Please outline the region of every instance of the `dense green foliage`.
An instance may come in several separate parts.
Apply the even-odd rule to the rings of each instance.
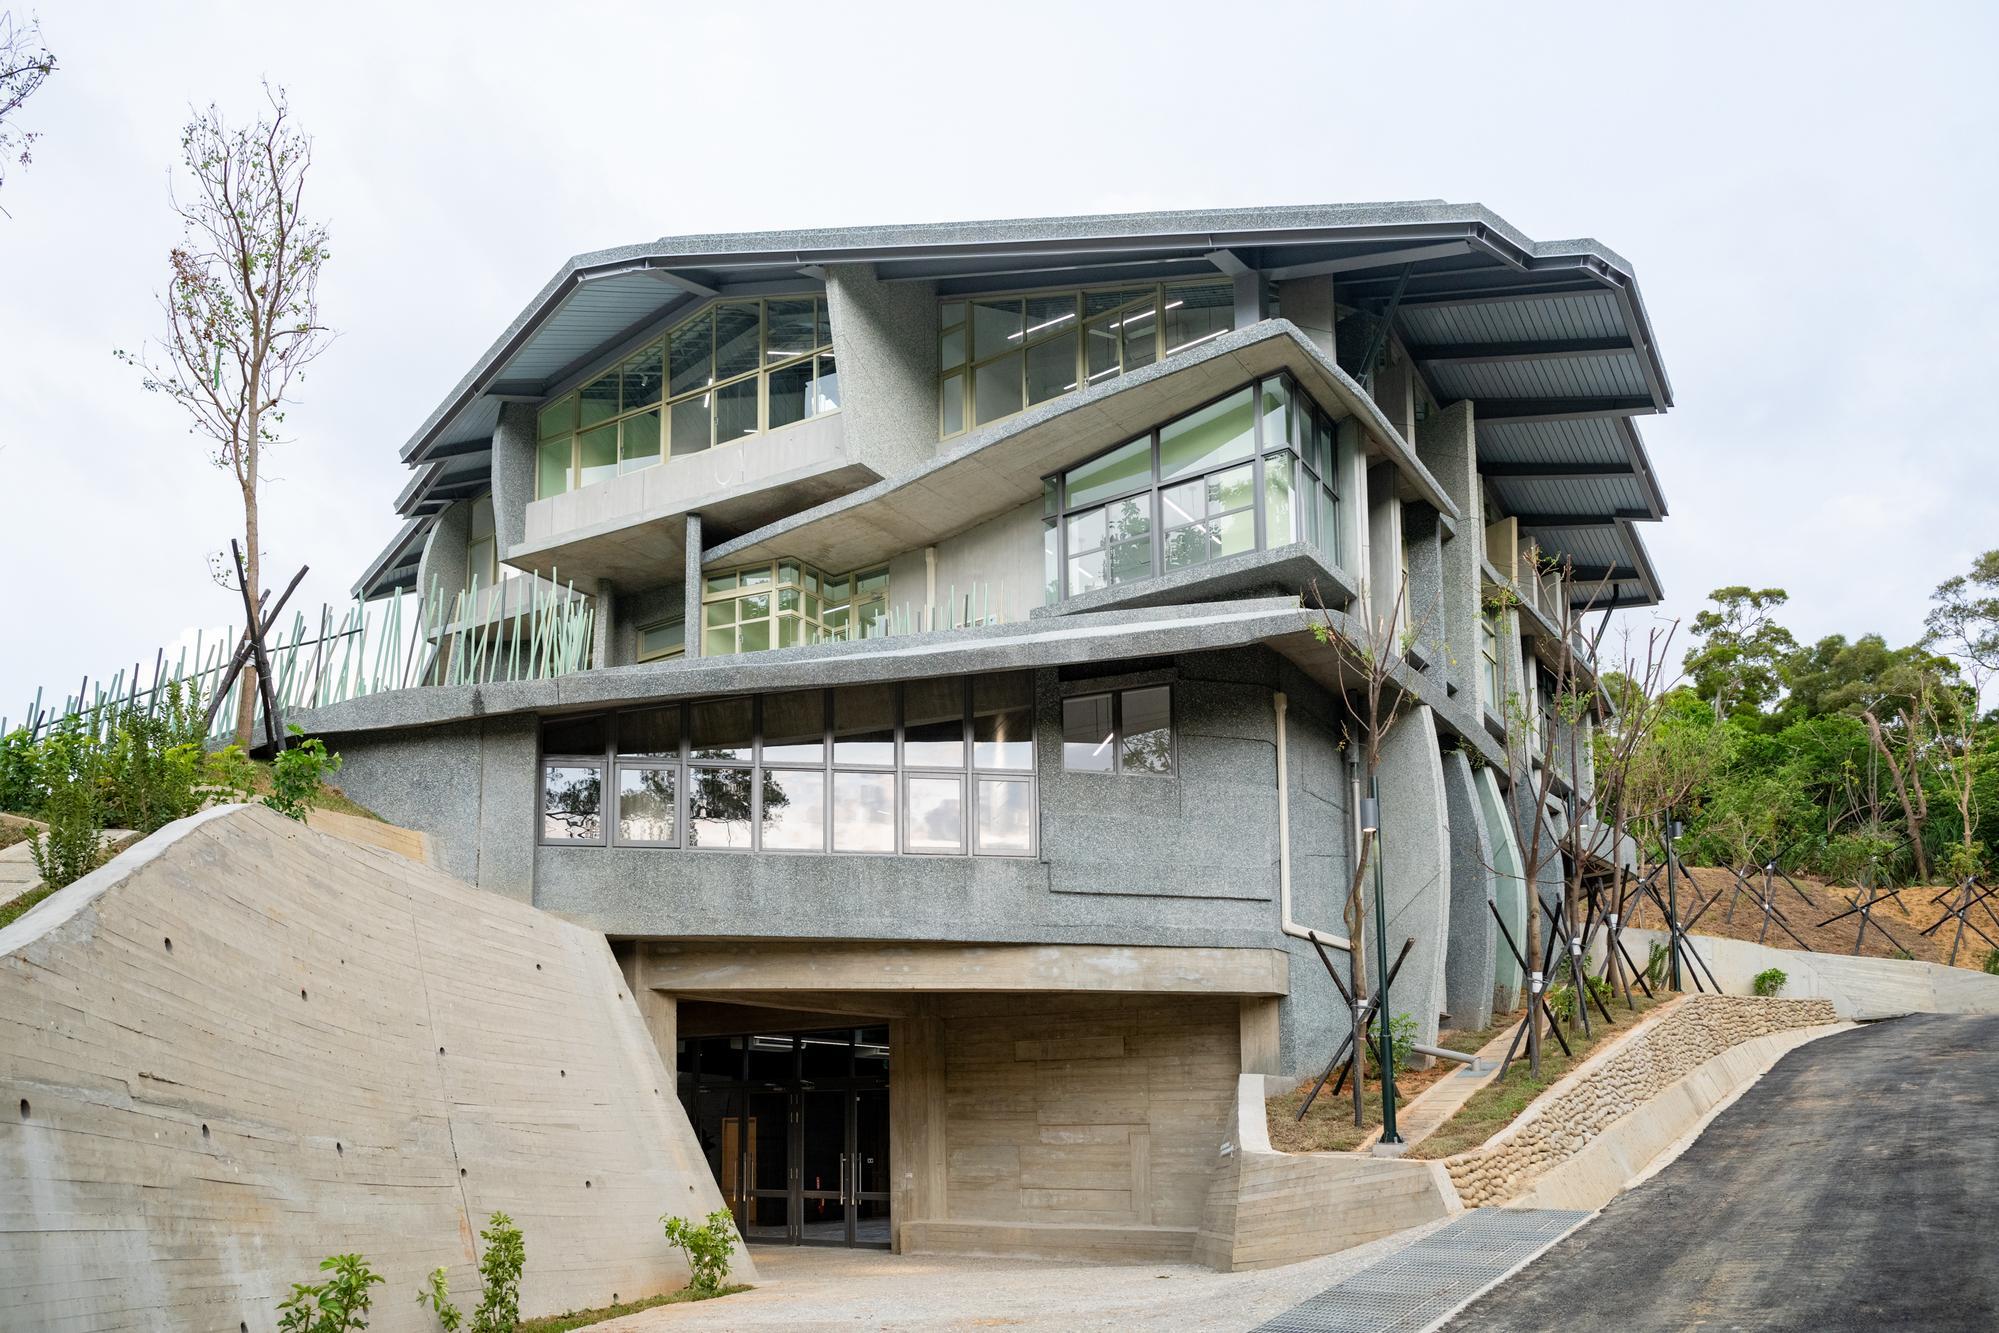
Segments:
[[[1779,993],[1788,980],[1787,974],[1780,969],[1772,967],[1759,973],[1752,979],[1752,990],[1755,995],[1763,997],[1773,997]]]
[[[715,1210],[699,1225],[689,1219],[671,1215],[661,1216],[666,1241],[686,1254],[690,1270],[689,1288],[703,1296],[721,1294],[727,1277],[737,1236],[730,1214],[724,1210]]]
[[[1417,1024],[1410,1014],[1403,1012],[1394,1014],[1389,1023],[1389,1034],[1393,1067],[1398,1074],[1406,1069],[1417,1034]],[[1370,1026],[1368,1039],[1365,1049],[1365,1067],[1369,1077],[1378,1077],[1380,1041],[1380,1022],[1378,1014]]]
[[[1599,734],[1599,769],[1629,789],[1633,824],[1656,856],[1666,810],[1685,821],[1678,853],[1688,863],[1743,867],[1773,861],[1787,871],[1811,871],[1845,883],[1931,882],[1987,872],[1999,837],[1999,712],[1979,713],[1980,690],[1999,676],[1999,550],[1936,589],[1923,641],[1896,649],[1878,634],[1832,635],[1801,647],[1776,619],[1787,598],[1781,589],[1722,588],[1711,595],[1716,606],[1695,619],[1683,682],[1649,700],[1625,677],[1607,677],[1605,685],[1626,718],[1642,714],[1650,729],[1622,772],[1610,758],[1620,721]]]
[[[339,769],[342,761],[339,755],[329,755],[322,741],[317,738],[299,739],[304,733],[292,726],[293,745],[277,754],[273,764],[273,791],[262,802],[270,808],[293,819],[303,821],[321,789],[324,780]]]
[[[319,1284],[293,1284],[292,1295],[280,1304],[279,1333],[350,1333],[367,1328],[366,1314],[373,1302],[369,1288],[384,1281],[359,1254],[333,1255],[321,1263],[320,1270],[330,1275]]]
[[[494,1212],[481,1236],[484,1245],[480,1265],[483,1288],[482,1303],[473,1314],[470,1326],[471,1333],[513,1333],[519,1323],[519,1289],[525,1262],[524,1235],[506,1212]]]

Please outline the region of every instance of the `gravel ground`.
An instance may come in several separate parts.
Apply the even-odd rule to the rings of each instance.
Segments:
[[[893,1256],[884,1252],[761,1246],[752,1251],[761,1275],[755,1290],[708,1302],[670,1306],[594,1326],[594,1333],[652,1333],[687,1330],[824,1329],[964,1330],[997,1328],[1054,1331],[1109,1329],[1248,1330],[1444,1224],[1439,1220],[1330,1257],[1278,1268],[1226,1275],[1184,1264],[1086,1265],[1024,1260]]]
[[[1704,1328],[1870,1333],[1886,1330],[1990,1330],[1999,1327],[1999,1264],[1993,1261],[1991,1189],[1999,1174],[1999,1016],[1918,1015],[1832,1035],[1794,1050],[1713,1121],[1681,1157],[1609,1204],[1603,1212],[1459,1315],[1451,1330],[1540,1330],[1603,1320],[1621,1333]]]

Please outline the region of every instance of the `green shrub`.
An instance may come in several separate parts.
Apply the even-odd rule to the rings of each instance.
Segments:
[[[1982,969],[1986,974],[1999,975],[1999,948],[1993,948],[1986,953],[1982,962]]]
[[[340,769],[342,760],[338,754],[329,755],[323,742],[316,737],[299,741],[278,753],[273,761],[273,793],[263,799],[263,804],[293,819],[303,821],[316,802],[324,779]],[[303,736],[302,730],[294,726],[288,729],[293,737]]]
[[[34,814],[40,808],[41,798],[38,773],[39,746],[23,726],[0,736],[0,810],[24,814]]]
[[[94,869],[103,861],[102,838],[105,824],[96,793],[86,780],[64,779],[45,799],[42,814],[49,827],[46,834],[37,834],[31,846],[31,856],[41,878],[52,889],[68,886]]]
[[[1763,997],[1772,997],[1779,993],[1788,980],[1786,973],[1780,969],[1772,967],[1759,973],[1752,979],[1752,988],[1755,995]]]
[[[1391,1054],[1394,1070],[1399,1073],[1406,1069],[1416,1035],[1416,1022],[1408,1013],[1396,1013],[1389,1023]],[[1378,1055],[1380,1047],[1379,1016],[1372,1026],[1366,1049],[1368,1073],[1379,1078]]]
[[[1573,1021],[1575,1015],[1576,993],[1573,987],[1565,982],[1549,987],[1546,992],[1546,1001],[1551,1012],[1557,1020],[1565,1023]]]
[[[449,1297],[447,1270],[440,1266],[430,1273],[426,1287],[418,1289],[417,1298],[418,1306],[429,1304],[445,1333],[456,1333],[463,1323],[463,1314]]]
[[[704,1296],[719,1294],[726,1280],[737,1236],[730,1214],[724,1210],[715,1210],[700,1226],[683,1217],[663,1215],[661,1220],[668,1243],[686,1253],[690,1271],[689,1287]]]
[[[483,1285],[483,1298],[470,1323],[471,1333],[514,1333],[519,1323],[519,1288],[525,1261],[524,1236],[506,1212],[494,1212],[481,1236],[484,1245],[479,1267]]]
[[[1655,940],[1651,943],[1648,958],[1643,971],[1644,978],[1648,985],[1658,987],[1663,985],[1667,974],[1669,949],[1663,940]]]
[[[320,1264],[320,1271],[332,1274],[320,1284],[293,1284],[292,1295],[277,1308],[282,1312],[278,1328],[281,1333],[351,1333],[368,1328],[365,1316],[373,1300],[369,1288],[384,1281],[359,1254],[331,1256]]]

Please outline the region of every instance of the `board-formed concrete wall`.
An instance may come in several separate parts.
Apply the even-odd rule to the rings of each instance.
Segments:
[[[0,932],[0,1324],[46,1330],[272,1329],[277,1302],[328,1254],[360,1251],[386,1276],[370,1326],[379,1333],[428,1328],[411,1295],[429,1269],[444,1266],[458,1295],[476,1295],[476,1235],[496,1209],[510,1212],[526,1234],[525,1314],[595,1306],[682,1286],[687,1270],[660,1234],[661,1213],[700,1216],[723,1205],[604,937],[391,854],[316,832],[259,807],[229,806],[168,826]]]
[[[1754,977],[1770,967],[1784,971],[1787,979],[1778,994],[1786,998],[1823,998],[1831,1003],[1840,1018],[1870,1021],[1917,1013],[1999,1013],[1999,979],[1970,969],[1917,960],[1874,958],[1780,949],[1748,941],[1696,934],[1690,939],[1708,974],[1728,992],[1750,992]],[[1664,943],[1665,932],[1631,928],[1622,932],[1626,948],[1642,960],[1655,942]]]

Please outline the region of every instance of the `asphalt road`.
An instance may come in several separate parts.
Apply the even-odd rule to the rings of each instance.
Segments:
[[[1450,1330],[1610,1329],[1622,1333],[1688,1329],[1842,1331],[1999,1329],[1999,1017],[1924,1015],[1878,1023],[1819,1040],[1791,1053],[1721,1115],[1681,1157],[1455,1317]]]

